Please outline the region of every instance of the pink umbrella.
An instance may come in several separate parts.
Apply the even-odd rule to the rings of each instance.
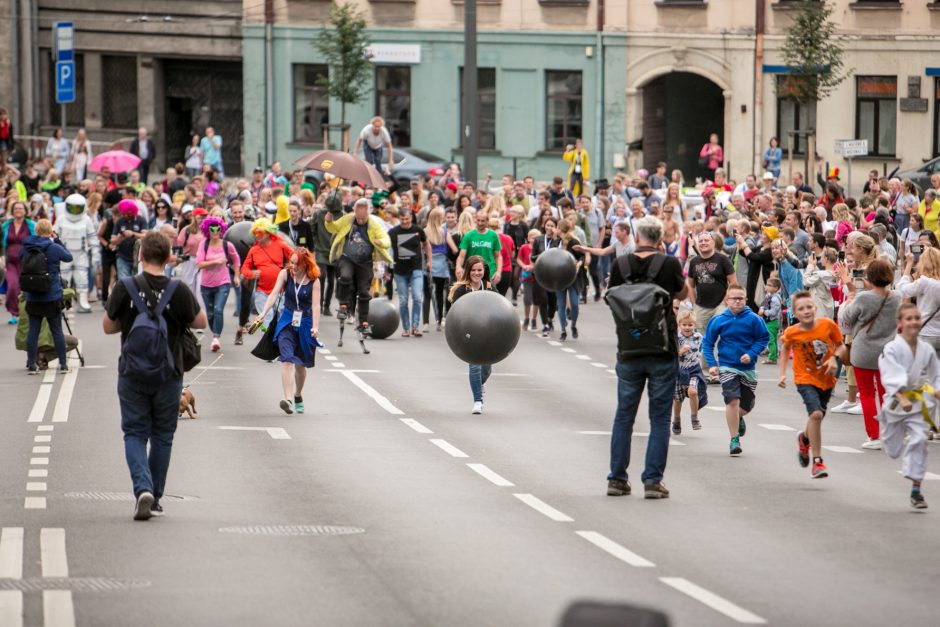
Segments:
[[[130,153],[120,150],[113,150],[96,155],[90,164],[89,169],[96,172],[100,172],[106,168],[112,173],[120,173],[135,169],[140,163],[140,158]]]

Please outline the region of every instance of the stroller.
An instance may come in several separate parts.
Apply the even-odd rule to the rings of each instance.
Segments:
[[[79,339],[73,335],[66,313],[71,307],[75,292],[72,288],[65,288],[63,292],[64,308],[61,314],[63,319],[65,330],[66,354],[75,351],[80,361],[81,366],[85,365],[84,357],[78,349]],[[50,329],[47,321],[43,320],[39,338],[39,348],[37,358],[37,364],[40,370],[47,370],[49,361],[57,358]],[[15,346],[17,350],[27,351],[27,339],[29,328],[29,316],[23,314],[18,320],[15,338]],[[19,298],[20,311],[25,313],[25,306],[26,298],[24,293],[20,293]]]

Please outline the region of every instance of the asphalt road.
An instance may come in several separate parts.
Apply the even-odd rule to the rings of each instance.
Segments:
[[[0,416],[0,626],[215,626],[302,625],[553,626],[572,602],[585,599],[660,608],[679,626],[769,625],[937,625],[935,594],[939,573],[940,460],[923,486],[931,510],[912,512],[899,462],[859,447],[865,436],[861,416],[832,415],[823,423],[829,479],[814,480],[796,462],[795,433],[805,421],[797,392],[775,388],[772,368],[761,365],[758,398],[740,458],[729,458],[719,388],[710,387],[711,407],[701,412],[705,428],[673,438],[666,477],[672,498],[660,501],[605,496],[611,419],[615,407],[614,334],[606,306],[582,306],[581,339],[561,344],[527,332],[487,386],[485,413],[474,417],[465,366],[449,353],[442,333],[369,342],[372,353],[364,356],[355,341],[337,349],[335,318],[322,324],[326,350],[309,376],[304,416],[280,412],[278,368],[250,357],[249,346],[232,346],[234,319],[227,315],[222,360],[194,382],[199,419],[179,422],[163,518],[134,523],[115,392],[118,340],[100,333],[100,308],[73,321],[86,355],[86,366],[66,376],[28,377],[23,353],[13,351],[12,328],[0,328]],[[636,426],[631,477],[638,488],[647,427],[644,408]]]

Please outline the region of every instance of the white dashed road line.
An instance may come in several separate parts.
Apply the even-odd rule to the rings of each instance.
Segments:
[[[468,455],[445,440],[441,439],[430,439],[429,441],[433,444],[453,457],[458,458],[465,458],[469,457]]]
[[[391,414],[396,415],[405,415],[402,411],[396,407],[386,398],[360,378],[357,374],[348,370],[344,370],[340,373],[371,398],[381,407]],[[339,366],[335,361],[334,366]]]
[[[778,424],[762,424],[764,423],[758,425],[768,430],[777,431],[795,431],[797,430],[786,425]]]
[[[831,446],[824,445],[822,448],[831,452],[840,453],[847,453],[862,454],[862,451],[848,446]]]
[[[557,341],[553,340],[551,340],[547,343],[551,346],[560,347],[561,345],[561,343]]]
[[[573,354],[577,352],[575,349],[569,348],[561,348],[562,351],[571,354]]]
[[[685,594],[716,611],[739,623],[746,624],[766,624],[766,620],[739,606],[681,577],[659,577],[660,581]]]
[[[24,528],[20,527],[4,527],[0,533],[0,579],[22,579],[23,573]],[[23,592],[18,590],[0,590],[0,625],[12,627],[23,627]]]
[[[607,367],[605,364],[597,362],[591,362],[591,366],[603,369],[606,369]]]
[[[517,494],[513,495],[527,505],[550,519],[557,522],[573,522],[572,518],[549,505],[540,499],[531,494]]]
[[[576,534],[616,558],[634,567],[653,567],[656,565],[603,535],[595,531],[575,531]]]
[[[416,420],[408,418],[402,418],[399,420],[418,433],[427,434],[431,434],[434,432],[429,429],[422,424]]]
[[[42,577],[47,578],[63,578],[68,577],[68,566],[66,552],[66,543],[65,530],[60,528],[42,528],[40,536],[40,547],[42,567]],[[45,627],[75,627],[75,618],[72,592],[68,590],[43,590],[43,611]]]
[[[576,357],[577,359],[585,361],[591,361],[592,359],[591,357],[585,354],[577,354]]]
[[[234,426],[218,426],[217,429],[235,431],[262,431],[267,432],[269,436],[273,439],[287,440],[292,439],[291,437],[284,428],[274,427],[256,427]]]
[[[51,394],[53,384],[44,382],[39,387],[36,399],[26,422],[33,423],[42,422],[46,411]]]
[[[64,376],[60,386],[56,403],[53,410],[52,423],[68,422],[70,406],[74,390],[79,368],[73,366],[70,372]]]
[[[488,480],[495,485],[501,487],[512,487],[515,485],[483,464],[473,463],[468,463],[467,466],[484,478]]]

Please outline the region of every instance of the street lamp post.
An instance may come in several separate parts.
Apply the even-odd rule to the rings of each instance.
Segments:
[[[479,128],[477,57],[477,35],[476,0],[465,0],[464,7],[464,31],[465,45],[464,49],[465,57],[464,61],[463,84],[464,99],[463,103],[464,119],[463,134],[464,174],[465,180],[472,182],[476,186],[478,182],[477,177],[477,163]]]

